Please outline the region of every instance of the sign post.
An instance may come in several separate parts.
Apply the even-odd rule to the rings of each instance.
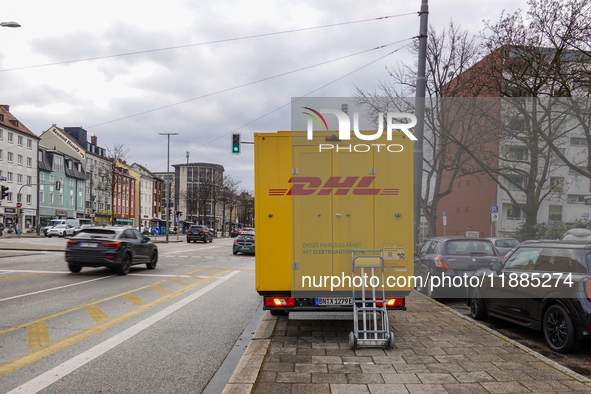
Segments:
[[[443,233],[444,237],[446,234],[446,230],[445,228],[447,224],[447,220],[446,211],[443,211],[442,215],[443,219],[443,224],[444,234]]]
[[[499,222],[498,221],[499,214],[498,211],[498,207],[497,205],[493,205],[492,207],[491,205],[490,216],[491,236],[492,237],[494,237],[493,232],[493,223]]]

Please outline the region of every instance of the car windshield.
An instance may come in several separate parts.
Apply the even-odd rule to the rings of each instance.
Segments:
[[[190,227],[189,231],[195,232],[198,231],[204,231],[203,227]]]
[[[501,247],[512,248],[518,245],[519,245],[519,241],[515,239],[501,239],[503,240],[498,240],[494,243],[497,247]]]
[[[85,229],[73,237],[76,238],[115,238],[117,232],[113,230],[105,229]]]
[[[54,226],[54,228],[59,229],[64,228],[67,226],[64,224],[58,224],[60,225]]]
[[[60,220],[54,220],[50,221],[47,225],[48,227],[52,227],[58,225],[58,224],[62,224],[64,223]]]
[[[491,242],[479,240],[456,240],[452,241],[448,241],[445,246],[446,254],[455,255],[470,255],[475,254],[488,255],[492,256],[496,255]]]

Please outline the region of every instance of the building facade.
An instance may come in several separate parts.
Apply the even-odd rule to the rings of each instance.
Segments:
[[[11,228],[23,228],[31,231],[38,223],[38,210],[37,187],[38,179],[37,154],[39,137],[33,133],[14,116],[10,113],[8,105],[0,105],[0,184],[8,188],[8,197],[1,200],[0,215],[5,226]],[[20,215],[17,216],[17,209],[20,209]],[[20,202],[21,208],[16,207]]]

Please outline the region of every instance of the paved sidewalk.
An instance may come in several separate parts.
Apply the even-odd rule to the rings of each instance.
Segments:
[[[370,349],[349,350],[348,334],[352,329],[352,322],[308,321],[291,321],[284,317],[276,318],[267,313],[246,352],[225,389],[223,394],[246,393],[303,393],[307,394],[382,393],[555,393],[591,392],[591,381],[433,300],[414,292],[407,300],[408,311],[395,311],[390,313],[390,323],[396,339],[394,350]]]

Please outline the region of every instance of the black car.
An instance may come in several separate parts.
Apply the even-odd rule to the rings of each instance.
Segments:
[[[591,337],[591,265],[588,257],[591,252],[591,244],[587,242],[565,241],[526,241],[517,247],[500,262],[493,263],[487,268],[475,272],[468,293],[468,303],[472,317],[476,319],[484,319],[489,315],[542,331],[547,343],[552,350],[564,353],[577,350],[581,345],[583,339]]]
[[[237,237],[240,233],[240,229],[236,228],[234,228],[230,230],[230,235],[232,238]]]
[[[422,280],[417,281],[417,289],[423,291],[432,298],[453,297],[465,297],[467,287],[463,278],[469,276],[475,271],[481,268],[488,267],[493,261],[500,261],[501,257],[491,241],[483,238],[451,237],[436,237],[428,240],[422,248],[415,259],[415,275],[421,276]]]
[[[186,233],[187,238],[187,242],[190,243],[191,241],[195,242],[200,241],[205,242],[213,242],[213,235],[210,229],[206,226],[190,226]]]
[[[102,267],[115,268],[122,275],[129,273],[131,265],[146,264],[148,269],[155,269],[158,261],[158,252],[155,244],[133,227],[110,227],[96,227],[83,230],[67,242],[65,256],[70,272],[79,273],[83,267]]]
[[[254,234],[240,234],[235,238],[233,245],[233,254],[235,255],[239,253],[239,252],[244,253],[248,253],[255,254],[255,241]]]

